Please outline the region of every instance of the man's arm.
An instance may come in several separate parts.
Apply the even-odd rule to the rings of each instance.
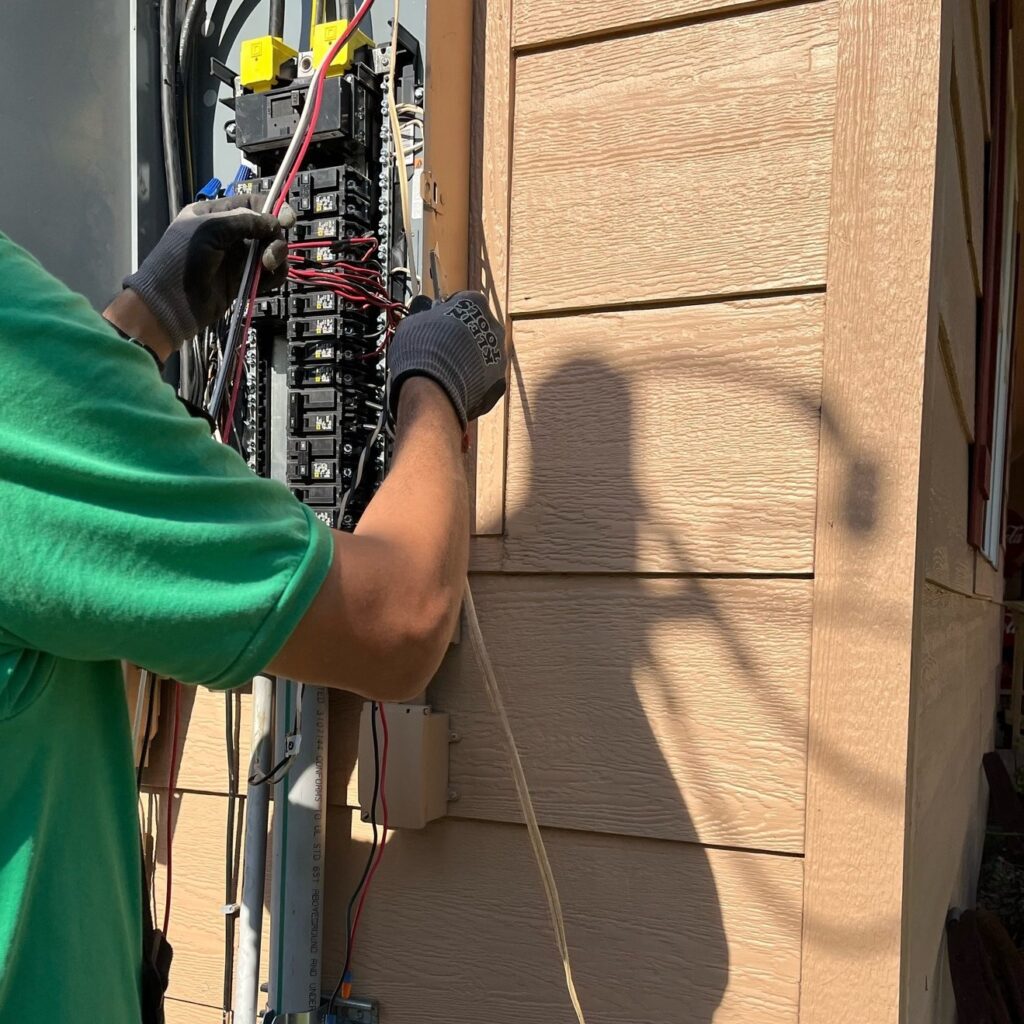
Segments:
[[[453,630],[468,562],[468,492],[461,442],[467,423],[490,410],[505,390],[504,333],[479,293],[464,292],[402,321],[388,348],[391,411],[397,416],[397,451],[388,475],[366,510],[354,534],[332,532],[333,561],[315,597],[268,668],[272,672],[304,682],[348,689],[374,699],[407,699],[420,692],[436,670]],[[287,250],[282,234],[287,224],[253,211],[240,199],[187,207],[104,315],[123,332],[140,339],[165,359],[189,335],[225,311],[237,289],[239,240],[252,237],[265,246],[261,261],[271,274],[283,279]]]
[[[347,689],[374,700],[407,700],[420,693],[436,670],[452,636],[468,562],[468,488],[461,446],[462,428],[446,393],[431,380],[415,376],[402,388],[398,409],[397,451],[388,474],[353,534],[334,531],[335,554],[331,570],[309,610],[269,668],[275,674],[311,683]]]

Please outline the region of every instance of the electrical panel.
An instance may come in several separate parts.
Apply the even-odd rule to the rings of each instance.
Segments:
[[[253,301],[247,402],[239,407],[236,429],[253,469],[279,479],[327,525],[351,531],[383,478],[391,435],[387,421],[385,347],[407,299],[403,234],[395,228],[397,186],[385,91],[387,51],[361,48],[347,72],[327,79],[310,150],[288,193],[288,202],[298,218],[289,232],[289,276],[285,286]],[[274,174],[295,131],[306,96],[308,79],[236,96],[229,135],[262,175],[236,185],[237,193],[268,193]],[[410,95],[423,84],[417,54],[400,47],[396,80]]]

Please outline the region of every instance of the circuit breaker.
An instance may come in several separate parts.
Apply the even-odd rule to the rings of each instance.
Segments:
[[[236,423],[255,472],[279,479],[328,526],[352,531],[383,478],[389,452],[385,384],[385,343],[407,298],[406,239],[396,225],[398,198],[382,72],[379,53],[367,46],[359,50],[347,73],[326,78],[317,128],[307,156],[287,195],[298,220],[289,231],[289,274],[286,286],[254,301],[252,321],[254,340],[248,400]],[[308,86],[287,82],[269,90],[243,93],[234,99],[235,119],[229,129],[235,145],[267,174],[239,184],[236,191],[259,195],[269,192],[274,171],[296,128]],[[411,100],[423,80],[418,50],[399,47],[396,80]]]

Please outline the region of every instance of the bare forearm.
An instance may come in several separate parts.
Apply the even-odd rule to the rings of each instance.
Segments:
[[[468,562],[468,490],[459,423],[445,394],[427,378],[409,380],[403,388],[399,409],[396,452],[390,471],[359,523],[354,535],[386,545],[402,587],[422,601],[443,599],[453,626]]]
[[[270,668],[277,673],[315,683],[349,689],[373,699],[406,699],[421,691],[438,667],[455,624],[468,558],[468,489],[461,445],[461,428],[448,399],[435,384],[417,377],[404,385],[399,409],[397,450],[390,472],[364,514],[354,535],[335,533],[335,563],[310,611]]]

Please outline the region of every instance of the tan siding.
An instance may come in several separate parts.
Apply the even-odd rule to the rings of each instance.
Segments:
[[[545,838],[559,884],[580,995],[590,1019],[659,1024],[684,1019],[693,1024],[794,1024],[799,965],[799,908],[802,866],[798,858],[704,849],[693,845],[546,830]],[[433,1024],[517,1024],[525,1020],[566,1022],[573,1020],[526,831],[517,826],[445,821],[418,833],[395,834],[390,842],[366,908],[354,963],[355,990],[380,998],[387,1020]],[[325,982],[332,982],[340,965],[344,902],[365,857],[367,828],[357,823],[353,844],[346,815],[332,811],[327,842],[334,863],[344,865],[344,876],[328,875],[325,944]]]
[[[220,1007],[223,993],[224,919],[221,909],[225,901],[224,875],[226,799],[215,795],[187,793],[176,795],[173,834],[173,898],[169,937],[175,951],[168,996],[183,1002]],[[157,928],[162,924],[166,879],[166,835],[162,793],[158,804],[161,808],[156,828],[149,830],[158,837],[153,891],[157,912],[154,918]],[[265,981],[269,932],[265,918],[263,946],[263,977]],[[175,1012],[186,1013],[183,1007]]]
[[[927,584],[922,597],[922,633],[914,712],[915,741],[911,766],[911,810],[907,894],[907,1024],[930,1024],[936,1018],[936,993],[946,986],[947,963],[944,955],[944,921],[949,907],[971,905],[978,868],[985,808],[980,756],[991,747],[996,687],[999,666],[1002,608],[991,602],[962,597]]]
[[[917,537],[924,365],[929,324],[938,318],[930,290],[935,198],[936,118],[940,100],[940,8],[935,3],[882,0],[843,0],[840,6],[836,115],[822,393],[822,419],[837,424],[835,435],[823,431],[819,469],[810,696],[804,917],[800,1001],[800,1024],[894,1024],[901,1019],[900,999],[907,770],[916,588],[920,573]]]
[[[223,1024],[223,1013],[220,1006],[210,1006],[203,1004],[186,1002],[174,999],[166,999],[165,1004],[165,1018],[166,1024]]]
[[[807,572],[811,570],[819,419],[823,297],[809,296],[517,322],[514,332],[519,376],[511,398],[505,568],[535,571]]]
[[[175,800],[173,856],[173,899],[169,933],[175,955],[168,995],[183,1000],[211,1005],[220,1005],[223,985],[224,920],[220,910],[224,903],[225,799],[215,796],[184,794]],[[159,822],[157,865],[153,890],[158,911],[154,921],[159,927],[162,920],[166,881],[166,834],[162,809]]]
[[[471,282],[486,294],[495,313],[503,323],[507,320],[508,200],[511,136],[511,0],[490,0],[477,6],[474,30],[474,122],[470,156],[475,208],[470,212]],[[499,535],[503,529],[506,422],[506,398],[502,398],[494,410],[475,424],[472,532],[481,535]]]
[[[517,59],[511,217],[510,310],[516,313],[822,285],[824,276],[835,85],[835,2],[780,8],[552,52],[525,55]]]
[[[542,823],[573,828],[795,852],[802,850],[807,675],[810,629],[809,581],[556,579],[479,577],[474,581],[482,624],[496,667],[507,684],[510,711]],[[431,691],[432,700],[452,712],[452,727],[462,738],[451,750],[451,784],[460,796],[452,811],[459,816],[520,820],[503,745],[468,643],[453,649]]]
[[[641,26],[655,28],[661,23],[705,15],[732,12],[768,4],[774,0],[640,0],[627,6],[595,3],[591,0],[514,0],[515,28],[514,42],[517,47],[542,45],[612,31],[616,32]]]
[[[180,759],[177,770],[177,786],[179,790],[219,793],[226,793],[228,788],[224,694],[186,685],[182,690],[182,713],[180,729]],[[144,780],[147,786],[166,787],[171,730],[173,726],[173,703],[170,711],[165,710],[156,739],[153,745]],[[242,723],[240,736],[242,792],[251,748],[251,696],[246,692],[242,696]]]

